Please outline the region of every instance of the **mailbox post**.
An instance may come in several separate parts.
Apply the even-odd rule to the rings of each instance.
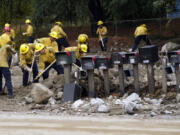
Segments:
[[[75,53],[74,51],[70,52],[59,52],[55,53],[55,54],[57,65],[63,65],[64,67],[65,84],[69,84],[70,82],[70,78],[71,66],[73,62],[74,64],[76,60]]]
[[[105,96],[109,96],[110,92],[109,81],[109,76],[108,69],[112,67],[112,61],[110,57],[108,58],[97,58],[96,60],[95,67],[99,69],[99,70],[103,70],[104,78],[104,84],[105,92]]]
[[[168,55],[169,60],[171,64],[173,64],[175,67],[176,80],[177,90],[179,94],[180,92],[180,50],[176,50],[176,51],[169,52]]]
[[[119,52],[114,52],[111,54],[112,62],[114,65],[118,65],[119,77],[119,91],[121,96],[125,95],[124,94],[124,86],[125,88],[124,84],[124,80],[123,65],[123,60],[124,62],[123,58],[125,57],[125,53]]]
[[[153,66],[156,61],[158,61],[159,57],[158,56],[158,47],[154,45],[149,45],[139,48],[139,58],[140,62],[147,65],[147,72],[148,78],[149,92],[152,94],[154,94],[155,90],[155,86],[154,73]]]
[[[88,85],[89,97],[95,97],[96,92],[95,94],[94,79],[94,72],[96,57],[98,56],[84,56],[84,58],[83,56],[81,60],[82,64],[82,68],[85,70],[87,70],[88,80]]]
[[[167,93],[167,72],[166,72],[167,58],[164,56],[163,55],[161,59],[162,63],[162,91],[164,94]]]
[[[135,92],[138,94],[140,94],[139,79],[138,64],[138,59],[139,61],[138,57],[139,59],[139,54],[135,52],[130,52],[132,53],[126,53],[125,55],[126,57],[125,64],[132,64],[133,66],[133,72],[134,70],[133,74],[134,78],[134,82]]]

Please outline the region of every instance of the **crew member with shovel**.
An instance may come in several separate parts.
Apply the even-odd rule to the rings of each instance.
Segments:
[[[55,54],[56,50],[53,49],[55,48],[45,46],[44,44],[39,43],[35,45],[35,47],[36,55],[39,60],[39,73],[37,77],[35,78],[38,79],[42,74],[43,78],[43,79],[47,79],[49,76],[49,72],[51,68],[54,68],[57,72],[58,76],[59,74],[63,74],[64,72],[64,70],[62,66],[61,65],[57,65],[56,63]]]
[[[107,33],[107,27],[102,24],[104,24],[103,21],[98,21],[98,25],[97,23],[98,27],[98,30],[97,28],[96,34],[98,35],[99,39],[99,44],[101,47],[102,51],[107,51],[107,40],[108,42]]]
[[[34,51],[35,47],[34,49],[35,45],[33,44],[25,44],[27,43],[23,44],[20,47],[20,65],[22,69],[23,74],[23,78],[22,83],[23,81],[23,86],[27,86],[31,80],[31,72],[33,72],[33,79],[35,79],[38,74],[38,68],[35,58],[35,54],[34,56],[35,52]],[[37,82],[38,82],[38,80],[34,81]]]

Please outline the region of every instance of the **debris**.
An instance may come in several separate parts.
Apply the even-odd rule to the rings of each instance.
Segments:
[[[58,92],[56,96],[56,100],[58,100],[62,99],[63,93],[61,90],[60,92]]]
[[[25,97],[25,100],[26,104],[31,104],[33,101],[34,100],[30,97]]]
[[[105,105],[101,105],[99,106],[97,111],[100,113],[108,113],[109,111],[109,107],[108,107]]]
[[[90,104],[93,105],[100,105],[104,104],[104,101],[102,99],[98,98],[93,98],[90,100]]]
[[[152,117],[157,116],[157,113],[153,112],[151,112],[150,115]]]
[[[31,92],[31,96],[34,102],[40,104],[40,103],[44,103],[48,101],[48,100],[53,94],[53,92],[51,91],[45,86],[39,83],[35,83],[37,84],[34,84],[34,86]]]
[[[55,105],[56,104],[56,100],[52,97],[50,97],[48,101],[49,104],[51,105]]]
[[[176,98],[176,102],[179,103],[180,101],[180,94],[177,94]]]
[[[76,101],[72,104],[72,108],[74,109],[78,109],[78,107],[80,107],[84,102],[84,101],[80,99]]]

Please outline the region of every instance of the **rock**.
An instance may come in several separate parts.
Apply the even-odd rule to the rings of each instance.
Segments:
[[[124,107],[125,111],[129,114],[134,114],[134,109],[136,105],[136,103],[130,102],[124,102]]]
[[[50,97],[48,101],[50,105],[55,105],[56,104],[56,100],[52,97],[51,98]]]
[[[109,107],[108,107],[105,105],[100,105],[97,110],[99,113],[108,113],[109,111]]]
[[[78,109],[84,102],[84,101],[80,99],[76,101],[72,104],[72,108],[74,109]]]
[[[153,112],[151,112],[150,115],[152,117],[157,116],[157,113]]]
[[[25,100],[26,104],[31,104],[33,101],[34,100],[30,97],[25,97]]]
[[[31,92],[31,96],[34,102],[38,104],[42,103],[47,102],[49,98],[53,95],[53,92],[51,91],[45,86],[39,83],[35,83],[37,84],[34,84],[34,86]]]
[[[122,101],[127,102],[140,101],[141,101],[141,99],[138,94],[134,93],[133,93],[130,95],[125,99]]]
[[[56,100],[60,100],[62,98],[63,94],[63,92],[61,91],[59,92],[58,92],[56,96]]]
[[[90,100],[90,104],[93,105],[100,105],[104,104],[104,101],[102,99],[98,98],[93,98]]]
[[[172,111],[164,110],[166,111],[163,111],[164,114],[172,114]]]
[[[116,99],[114,102],[115,105],[118,105],[123,104],[121,100],[120,99]]]
[[[43,85],[50,89],[54,88],[53,87],[53,84],[51,80],[46,80],[48,81],[44,80],[44,82],[42,82]]]
[[[179,103],[180,101],[180,94],[177,94],[176,98],[176,102]]]
[[[168,52],[178,49],[180,49],[180,45],[172,42],[169,42],[164,45],[163,46],[161,50],[161,52]]]

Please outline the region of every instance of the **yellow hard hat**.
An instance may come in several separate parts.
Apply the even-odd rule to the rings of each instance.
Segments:
[[[54,23],[62,26],[62,22],[60,21],[56,21],[58,22]]]
[[[31,23],[31,20],[27,19],[26,20],[25,22],[26,24]]]
[[[103,21],[99,20],[101,21],[98,21],[98,26],[103,24]]]
[[[78,41],[81,43],[83,43],[87,41],[86,37],[82,35],[81,34],[78,38]]]
[[[81,44],[80,48],[83,52],[87,53],[88,47],[86,44]]]
[[[6,22],[5,27],[10,27],[10,25],[11,24],[7,23]]]
[[[20,54],[26,54],[28,52],[29,48],[30,47],[26,44],[22,44],[20,47]]]
[[[54,32],[49,33],[49,37],[50,36],[56,39],[58,38],[57,32],[56,32],[52,31]]]
[[[45,46],[44,44],[39,43],[35,45],[35,51],[38,52],[42,50]]]

